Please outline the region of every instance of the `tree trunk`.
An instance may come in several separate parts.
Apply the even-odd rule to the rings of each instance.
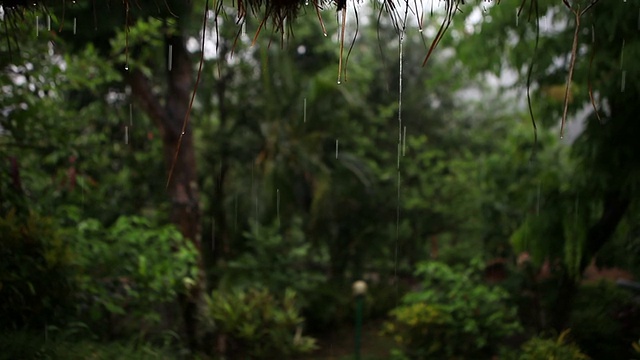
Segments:
[[[166,190],[171,204],[170,219],[178,228],[184,237],[192,241],[198,251],[199,276],[194,285],[190,287],[188,294],[181,294],[179,301],[182,309],[187,341],[192,350],[197,347],[197,309],[205,287],[200,238],[200,214],[194,142],[191,125],[186,127],[179,150],[178,146],[193,87],[193,72],[184,41],[180,36],[168,36],[166,40],[168,45],[172,45],[173,53],[172,69],[167,71],[167,92],[162,99],[155,94],[150,80],[142,72],[135,70],[130,74],[129,79],[133,95],[143,109],[160,131],[163,143],[163,157],[167,169],[174,168]]]

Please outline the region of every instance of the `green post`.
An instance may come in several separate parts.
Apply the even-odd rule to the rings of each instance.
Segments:
[[[359,280],[354,282],[352,287],[353,293],[355,297],[356,303],[356,313],[355,342],[355,351],[354,356],[355,360],[360,360],[361,339],[362,333],[362,322],[364,302],[364,296],[367,290],[367,285],[363,280]]]
[[[362,327],[362,317],[364,297],[363,295],[356,295],[356,318],[355,341],[355,360],[360,360],[361,337]]]

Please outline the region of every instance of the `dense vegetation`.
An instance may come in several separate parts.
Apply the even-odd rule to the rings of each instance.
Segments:
[[[424,4],[424,17],[416,16],[415,3],[378,18],[378,8],[349,3],[344,50],[340,47],[342,17],[329,9],[316,13],[314,5],[300,5],[290,33],[275,33],[259,14],[237,21],[237,9],[217,2],[203,18],[204,1],[169,1],[162,7],[80,1],[60,7],[2,8],[0,52],[0,344],[0,358],[321,358],[327,354],[349,357],[353,348],[334,350],[329,334],[343,328],[353,337],[354,306],[350,283],[363,278],[370,286],[364,300],[365,323],[375,328],[365,335],[389,346],[363,351],[373,359],[574,359],[631,358],[640,354],[640,306],[637,293],[613,283],[618,278],[631,280],[640,276],[640,152],[637,145],[636,101],[640,96],[639,74],[638,6],[630,2],[610,2],[526,0],[519,4],[449,1]],[[434,36],[452,13],[456,16],[425,67],[421,67]],[[570,120],[560,136],[565,103]]]

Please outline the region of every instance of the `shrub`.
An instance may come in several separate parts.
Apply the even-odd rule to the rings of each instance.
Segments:
[[[45,324],[51,324],[61,321],[71,312],[70,301],[74,289],[72,255],[70,248],[70,239],[50,218],[41,216],[32,212],[21,219],[13,210],[0,219],[0,290],[0,329],[13,329],[26,327],[41,328]]]
[[[614,358],[624,359],[633,357],[633,353],[629,346],[630,343],[637,339],[640,333],[640,305],[633,299],[632,294],[626,290],[618,288],[613,282],[603,281],[599,283],[581,286],[577,292],[570,320],[570,325],[572,329],[572,337],[580,347],[590,356],[595,359]]]
[[[76,262],[79,268],[79,290],[78,298],[81,314],[88,322],[96,324],[105,324],[107,319],[126,319],[126,323],[135,328],[114,329],[110,328],[103,330],[127,332],[134,330],[143,331],[145,325],[160,323],[160,315],[158,310],[162,304],[173,302],[180,293],[185,293],[197,275],[197,253],[192,244],[187,240],[172,226],[156,226],[145,218],[133,216],[122,216],[110,228],[104,228],[96,219],[79,222],[77,235],[73,247]]]
[[[566,342],[570,330],[565,330],[555,339],[547,339],[536,336],[530,339],[521,346],[520,353],[521,354],[513,359],[521,360],[586,360],[590,358],[583,353],[577,345]]]
[[[230,358],[281,359],[312,351],[315,347],[315,339],[302,335],[302,327],[303,319],[299,314],[294,291],[287,289],[281,300],[274,297],[267,289],[254,289],[242,290],[236,289],[228,292],[214,291],[207,301],[205,320],[219,334],[226,339],[226,353]]]
[[[390,312],[393,320],[384,324],[384,331],[394,337],[399,343],[408,357],[417,359],[430,358],[450,359],[455,358],[489,358],[495,351],[503,339],[520,331],[521,327],[517,321],[515,309],[507,304],[509,296],[505,290],[499,287],[491,287],[480,282],[480,262],[475,261],[464,270],[455,270],[441,262],[426,262],[419,265],[416,274],[422,277],[424,290],[407,294],[402,300],[403,304]]]

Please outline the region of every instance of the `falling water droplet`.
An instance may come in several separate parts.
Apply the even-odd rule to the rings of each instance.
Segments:
[[[280,196],[279,189],[277,189],[277,220],[279,225],[280,223],[280,213],[279,209],[280,205]]]
[[[129,107],[129,118],[130,120],[129,125],[132,126],[132,121],[133,117],[132,114],[133,110],[132,108],[132,104],[130,104]]]
[[[621,92],[624,92],[625,90],[626,74],[626,70],[624,70],[622,71],[621,88]]]
[[[305,97],[303,100],[303,122],[306,123],[307,115],[307,100]]]
[[[168,71],[171,71],[172,69],[172,45],[169,45],[168,48]]]
[[[340,85],[341,83],[340,76],[337,81],[337,84]]]
[[[403,131],[402,148],[402,154],[403,158],[405,156],[406,140],[406,130],[407,130],[406,126],[404,126]]]
[[[181,133],[181,136],[184,136],[185,134],[185,133],[183,130]]]
[[[243,21],[241,29],[241,33],[242,37],[246,37],[247,36],[246,25],[247,20],[245,16],[245,18],[244,21]]]
[[[36,25],[35,23],[36,27],[36,37],[39,37],[39,16],[36,16]]]
[[[516,9],[516,27],[518,27],[519,23],[519,9]]]
[[[593,24],[592,27],[591,31],[592,39],[592,43],[595,43],[595,28]]]
[[[625,39],[623,39],[622,44],[620,59],[620,68],[622,69],[623,67],[624,57],[625,43]]]
[[[50,31],[51,29],[51,17],[49,14],[47,17],[47,31]]]
[[[340,140],[336,139],[335,148],[335,155],[336,159],[338,159],[339,147],[339,141]]]
[[[125,126],[125,144],[129,145],[129,127],[127,126]]]
[[[78,18],[74,17],[73,24],[73,34],[76,35],[77,25],[77,19]]]

